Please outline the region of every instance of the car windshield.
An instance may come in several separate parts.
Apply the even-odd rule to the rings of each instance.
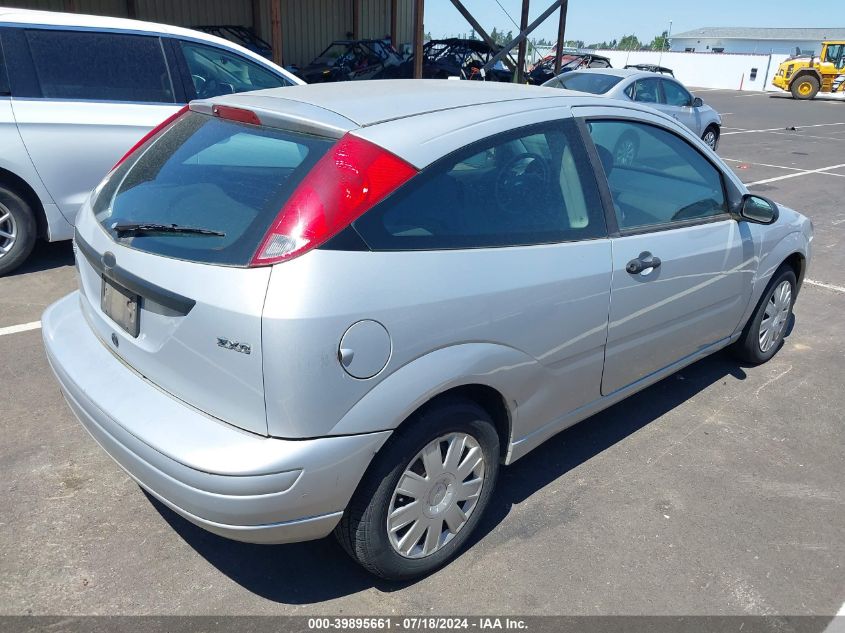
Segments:
[[[548,83],[550,86],[594,94],[604,94],[620,82],[622,78],[614,75],[584,72],[573,72],[561,77],[557,78]],[[556,85],[551,83],[556,81]]]
[[[180,118],[163,133],[156,136],[114,171],[95,193],[93,208],[97,220],[121,244],[139,250],[191,261],[246,266],[275,217],[296,186],[334,142],[329,139],[233,122],[194,112]]]

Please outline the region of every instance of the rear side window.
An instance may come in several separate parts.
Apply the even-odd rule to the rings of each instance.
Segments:
[[[620,82],[622,78],[617,76],[594,73],[569,73],[559,79],[562,88],[594,94],[604,94]]]
[[[0,42],[0,96],[6,96],[11,94],[10,89],[3,51],[2,42]]]
[[[273,73],[256,63],[248,61],[241,57],[217,47],[198,44],[192,42],[180,41],[182,49],[191,77],[198,98],[209,98],[221,95],[286,86],[290,84],[282,77]]]
[[[606,229],[595,182],[573,121],[541,125],[490,138],[443,159],[409,182],[406,186],[355,222],[354,227],[373,250],[423,250],[512,246],[550,243],[604,237]]]
[[[46,98],[168,103],[174,103],[172,83],[159,38],[155,37],[125,34],[48,30],[27,30],[26,35],[42,95]]]
[[[317,137],[232,122],[192,112],[179,119],[162,134],[154,138],[113,173],[97,195],[94,205],[95,218],[121,243],[136,249],[185,260],[243,266],[247,265],[285,202],[297,185],[334,141]],[[216,232],[223,235],[162,234],[153,232],[118,238],[115,226],[128,224],[164,224]]]

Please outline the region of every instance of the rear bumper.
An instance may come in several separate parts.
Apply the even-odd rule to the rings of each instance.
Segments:
[[[237,540],[258,543],[282,543],[322,538],[333,530],[374,454],[389,436],[389,432],[302,440],[284,440],[251,434],[214,419],[164,392],[126,366],[91,332],[76,292],[49,307],[41,319],[47,357],[71,409],[89,433],[124,470],[144,488],[186,519],[212,532]]]

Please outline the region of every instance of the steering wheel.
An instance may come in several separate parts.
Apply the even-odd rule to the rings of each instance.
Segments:
[[[509,160],[498,173],[495,182],[495,192],[497,204],[506,213],[521,213],[527,201],[535,201],[545,195],[550,173],[548,163],[541,155],[531,152],[525,152],[516,155]]]
[[[205,78],[197,74],[192,74],[191,76],[198,96],[203,92],[206,82]]]
[[[208,78],[202,85],[197,88],[197,97],[203,99],[228,94],[232,94],[235,92],[232,84],[221,82],[213,78]]]

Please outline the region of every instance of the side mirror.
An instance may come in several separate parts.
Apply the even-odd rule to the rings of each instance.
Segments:
[[[694,108],[698,108],[703,106],[704,104],[703,100],[699,97],[695,97],[692,102],[692,107]]]
[[[772,224],[778,219],[779,211],[776,203],[766,198],[751,194],[746,194],[743,197],[739,212],[741,219],[747,221],[759,224],[768,225]]]

